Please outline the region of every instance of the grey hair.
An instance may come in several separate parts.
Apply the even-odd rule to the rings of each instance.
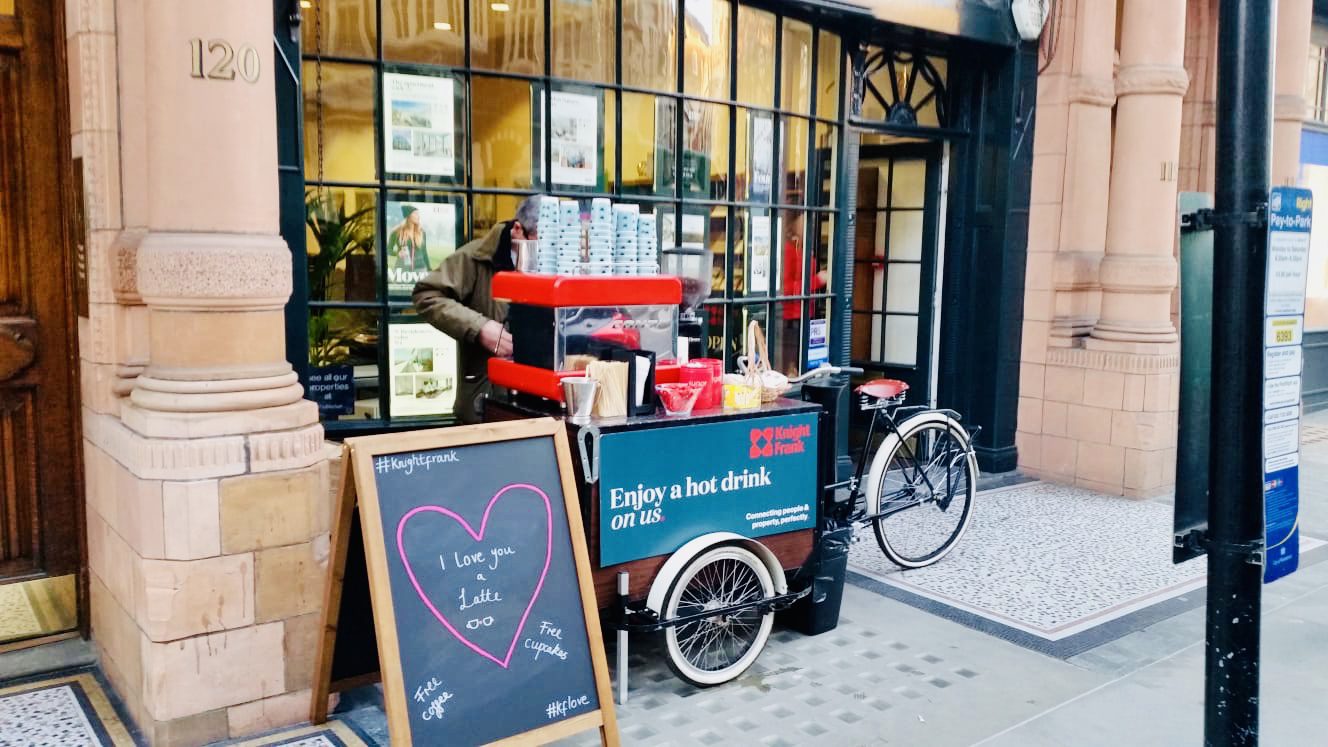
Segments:
[[[516,211],[514,218],[525,230],[529,231],[533,230],[538,232],[538,222],[539,208],[542,195],[530,195],[521,202]]]

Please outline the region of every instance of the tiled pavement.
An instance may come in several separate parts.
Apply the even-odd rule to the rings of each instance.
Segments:
[[[1014,747],[1049,745],[1198,744],[1201,724],[1203,610],[1198,608],[1154,623],[1068,659],[1044,655],[853,585],[847,587],[840,628],[820,636],[808,637],[779,627],[758,664],[736,683],[697,691],[673,678],[660,653],[641,641],[633,642],[630,702],[618,710],[624,744],[633,745],[960,745],[985,744]],[[1322,673],[1328,666],[1328,563],[1320,563],[1265,588],[1265,744],[1322,745],[1317,737],[1328,732],[1328,711],[1322,708]],[[1328,537],[1328,441],[1306,444],[1302,526],[1310,536]],[[377,692],[370,687],[345,698],[340,715],[367,744],[389,744]],[[597,743],[590,734],[563,742],[572,747]],[[322,746],[334,742],[302,739],[294,743]],[[1328,427],[1328,415],[1310,421]]]

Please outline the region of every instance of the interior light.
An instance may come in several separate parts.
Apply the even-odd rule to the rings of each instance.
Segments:
[[[443,31],[449,31],[453,28],[450,23],[442,21],[438,21],[433,24],[433,26],[436,30]]]
[[[312,0],[301,0],[300,5],[302,9],[308,9],[312,8]]]
[[[500,12],[509,12],[511,8],[510,4],[503,2],[493,2],[490,6],[493,11]]]

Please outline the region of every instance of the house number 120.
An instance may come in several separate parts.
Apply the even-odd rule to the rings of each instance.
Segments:
[[[248,45],[243,45],[237,52],[229,42],[219,39],[212,39],[205,42],[199,38],[190,39],[191,51],[191,76],[200,79],[225,80],[234,80],[237,74],[243,80],[250,83],[256,82],[260,74],[260,58],[256,49]],[[207,67],[205,60],[205,49],[212,66]]]

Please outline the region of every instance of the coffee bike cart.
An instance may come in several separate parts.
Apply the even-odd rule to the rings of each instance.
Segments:
[[[486,421],[559,415],[564,411],[562,378],[584,375],[578,366],[625,349],[633,362],[633,380],[643,379],[641,406],[631,401],[632,414],[567,424],[569,440],[574,446],[582,507],[599,608],[619,632],[620,699],[626,694],[626,633],[663,633],[671,668],[682,679],[697,686],[713,686],[736,678],[756,660],[768,639],[775,613],[812,594],[809,564],[817,550],[821,487],[831,481],[834,457],[821,454],[826,419],[820,404],[784,399],[743,410],[707,409],[672,416],[655,413],[655,401],[643,387],[678,380],[681,368],[675,356],[683,284],[674,276],[600,278],[503,273],[494,278],[494,297],[509,300],[514,357],[490,361],[490,381],[511,393],[484,403]]]
[[[905,568],[937,562],[959,541],[969,521],[977,474],[970,434],[953,411],[903,406],[906,384],[880,379],[856,387],[861,409],[872,414],[867,444],[879,422],[883,438],[866,467],[867,448],[853,478],[838,481],[835,417],[847,385],[826,375],[862,371],[825,367],[794,380],[816,380],[802,386],[800,400],[778,399],[743,409],[711,407],[673,416],[657,413],[653,385],[679,381],[685,367],[677,362],[679,311],[688,317],[708,294],[709,259],[673,268],[695,276],[602,277],[499,273],[493,281],[494,297],[508,300],[514,358],[489,361],[490,381],[509,393],[485,401],[485,420],[498,421],[576,412],[575,403],[564,403],[564,378],[583,377],[596,360],[626,361],[627,414],[608,417],[566,417],[569,439],[580,459],[574,459],[598,606],[618,632],[619,700],[626,701],[628,633],[662,633],[672,672],[697,687],[715,686],[736,678],[754,663],[766,645],[777,611],[788,610],[789,622],[807,635],[836,627],[853,527],[870,522],[887,557]],[[884,525],[909,511],[908,521],[932,522],[919,534],[946,539],[914,551],[900,535],[889,537]]]

